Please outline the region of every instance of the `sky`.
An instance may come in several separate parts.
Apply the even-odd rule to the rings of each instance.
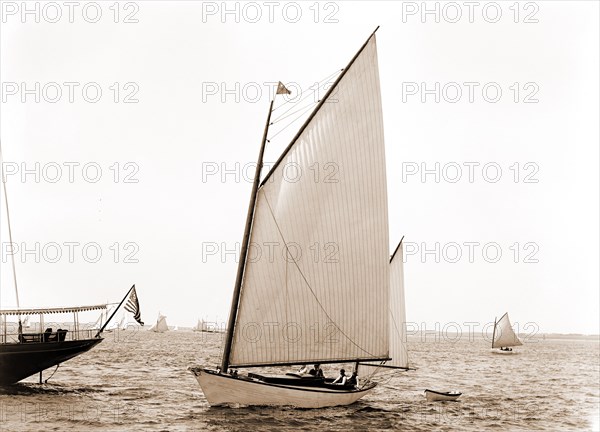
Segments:
[[[479,328],[508,311],[514,324],[529,333],[599,333],[599,23],[598,2],[481,2],[471,8],[463,3],[379,2],[123,2],[27,3],[1,1],[0,6],[0,79],[2,86],[0,132],[16,262],[21,307],[83,305],[119,301],[135,282],[145,322],[152,323],[160,310],[171,325],[193,326],[198,318],[224,321],[228,314],[237,266],[234,250],[242,240],[252,176],[274,83],[281,81],[297,94],[341,70],[378,25],[377,42],[384,117],[389,208],[390,254],[404,235],[406,315],[413,328]],[[15,307],[6,213],[3,202],[1,217],[0,308]],[[275,161],[301,123],[301,118],[275,137],[278,125],[273,126],[265,157],[267,167]]]

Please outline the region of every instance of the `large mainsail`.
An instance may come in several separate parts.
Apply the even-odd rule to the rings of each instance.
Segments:
[[[522,344],[518,337],[515,333],[509,320],[508,313],[505,313],[495,324],[492,344],[492,348],[496,348],[517,346],[521,346]]]
[[[375,36],[373,35],[352,62],[334,88],[262,183],[258,193],[243,281],[229,360],[232,367],[292,363],[387,359],[389,354],[389,306],[388,217],[382,111]]]

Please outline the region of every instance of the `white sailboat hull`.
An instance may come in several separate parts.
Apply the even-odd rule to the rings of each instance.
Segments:
[[[429,390],[425,390],[425,395],[428,402],[441,401],[455,401],[463,394],[461,393],[440,392]]]
[[[518,353],[519,352],[513,351],[505,351],[498,349],[492,349],[491,352],[495,354],[506,355],[513,355]]]
[[[374,384],[361,390],[337,390],[322,388],[285,385],[266,383],[259,380],[243,378],[238,378],[198,368],[189,369],[195,376],[207,400],[211,406],[224,405],[265,406],[291,406],[301,408],[319,408],[346,405],[350,405],[370,392],[375,386]]]

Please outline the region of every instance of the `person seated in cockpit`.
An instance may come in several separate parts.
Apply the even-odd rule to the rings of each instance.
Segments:
[[[333,381],[333,384],[346,385],[348,378],[345,374],[345,369],[341,369],[340,372],[339,376]]]

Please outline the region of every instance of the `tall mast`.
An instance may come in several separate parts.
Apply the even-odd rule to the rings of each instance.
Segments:
[[[236,279],[226,333],[226,337],[221,367],[221,372],[226,373],[228,369],[233,337],[234,328],[236,320],[240,297],[241,289],[247,254],[251,227],[256,203],[257,192],[260,182],[260,177],[263,164],[263,158],[273,105],[273,99],[270,103],[269,110],[263,136],[258,158],[247,216]]]
[[[4,195],[6,208],[8,230],[9,240],[11,247],[12,252],[13,244],[11,227],[9,211],[8,199],[6,186],[6,182],[4,176],[3,157],[1,143],[0,144],[0,172]],[[18,290],[16,273],[14,255],[15,254],[11,252],[11,258],[13,274],[14,286],[16,299],[16,303],[17,309],[20,309],[20,306]],[[19,322],[21,321],[19,314]]]
[[[495,316],[495,318],[493,331],[492,342],[492,350],[494,347],[494,343],[496,328],[497,320]]]

